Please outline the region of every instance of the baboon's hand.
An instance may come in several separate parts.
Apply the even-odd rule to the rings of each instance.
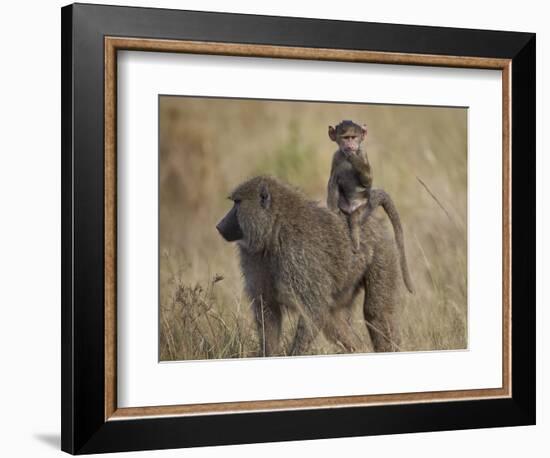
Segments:
[[[350,150],[344,150],[343,148],[342,152],[346,160],[350,160],[354,153]]]

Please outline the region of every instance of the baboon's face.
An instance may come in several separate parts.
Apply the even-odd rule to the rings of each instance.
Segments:
[[[361,136],[356,132],[348,132],[343,135],[339,135],[337,142],[339,146],[342,151],[347,152],[356,153],[359,149],[362,140],[362,136]]]
[[[340,150],[344,152],[355,153],[360,149],[360,146],[367,132],[366,125],[360,126],[350,121],[344,121],[335,127],[329,126],[329,138],[338,144]]]
[[[240,240],[244,237],[238,219],[237,214],[238,210],[239,202],[234,202],[233,206],[220,222],[217,224],[216,228],[225,240],[229,242]]]
[[[252,252],[264,249],[270,236],[273,223],[272,204],[272,196],[269,189],[269,184],[260,178],[255,178],[239,186],[228,198],[233,201],[233,206],[216,227],[224,239],[230,242],[235,241]]]

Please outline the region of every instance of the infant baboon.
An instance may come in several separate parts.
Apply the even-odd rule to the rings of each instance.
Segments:
[[[378,206],[382,206],[386,212],[392,224],[399,254],[403,280],[409,292],[413,293],[414,291],[408,270],[405,252],[402,228],[399,215],[395,206],[389,195],[385,191],[378,189],[372,189],[373,176],[366,152],[361,146],[367,134],[366,124],[361,126],[349,120],[344,120],[335,127],[329,126],[329,138],[338,144],[338,148],[333,157],[330,175],[327,188],[327,207],[336,212],[345,215],[349,227],[349,231],[355,253],[359,248],[361,225]]]
[[[229,197],[235,204],[217,226],[218,231],[228,241],[237,241],[246,292],[252,302],[261,343],[263,356],[279,355],[283,308],[299,313],[297,329],[289,354],[302,355],[319,332],[348,351],[355,351],[357,347],[347,320],[354,298],[361,289],[365,289],[364,314],[375,351],[394,351],[399,343],[395,313],[398,270],[395,246],[384,227],[373,217],[364,222],[360,237],[361,251],[354,255],[350,239],[340,237],[346,229],[346,222],[334,212],[309,200],[299,191],[271,177],[260,176],[249,180],[237,187]]]

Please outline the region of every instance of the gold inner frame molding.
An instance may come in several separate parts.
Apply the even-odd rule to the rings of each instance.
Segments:
[[[279,46],[113,37],[104,37],[104,134],[104,168],[105,264],[104,268],[105,280],[105,384],[104,409],[106,421],[125,420],[156,416],[202,415],[282,410],[313,409],[391,404],[470,400],[511,397],[511,229],[511,60],[473,57],[410,54],[366,51]],[[350,62],[453,67],[502,70],[502,194],[503,210],[502,223],[503,237],[502,254],[503,258],[502,273],[503,277],[502,304],[503,323],[502,332],[502,375],[503,385],[499,388],[370,395],[327,397],[218,403],[117,408],[117,318],[116,307],[117,185],[116,157],[117,57],[117,50],[165,52],[196,54]]]

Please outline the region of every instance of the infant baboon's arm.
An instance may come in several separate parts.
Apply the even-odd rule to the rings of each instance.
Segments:
[[[350,162],[354,169],[357,173],[357,178],[362,186],[366,188],[368,194],[372,186],[373,178],[372,170],[366,152],[360,149],[356,154],[344,152],[346,159]]]
[[[337,154],[335,154],[332,163],[330,175],[327,188],[327,206],[331,211],[337,212],[339,208],[338,209],[339,194],[339,190],[336,171],[338,164]]]

